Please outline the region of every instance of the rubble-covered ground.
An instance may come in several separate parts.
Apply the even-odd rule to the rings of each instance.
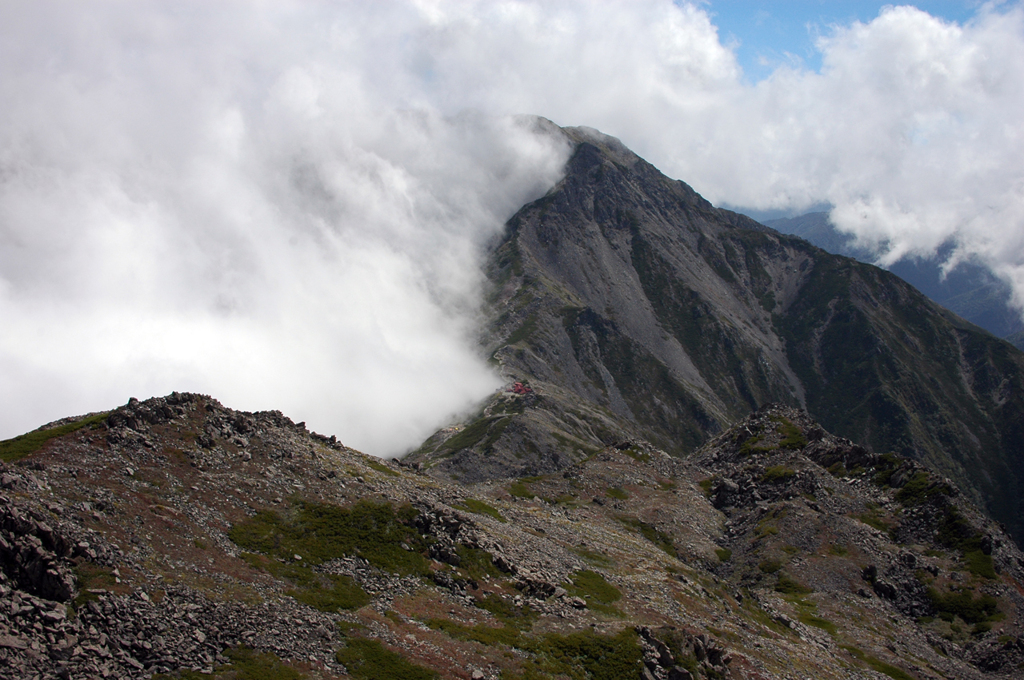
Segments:
[[[1022,620],[1024,558],[1002,530],[967,504],[950,482],[894,456],[876,455],[823,431],[798,410],[766,406],[712,441],[687,461],[671,458],[643,441],[621,440],[557,474],[468,485],[427,475],[413,467],[362,455],[275,412],[240,413],[202,395],[174,394],[87,417],[64,420],[0,445],[0,596],[0,678],[300,677],[413,678],[1019,678],[1024,671]]]

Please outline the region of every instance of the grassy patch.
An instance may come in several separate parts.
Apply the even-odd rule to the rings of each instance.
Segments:
[[[777,430],[783,437],[779,444],[779,448],[783,449],[796,450],[804,448],[807,444],[807,440],[800,428],[784,417],[772,417],[778,424]]]
[[[630,497],[629,493],[619,487],[610,487],[605,492],[609,497],[614,498],[620,500],[626,500]]]
[[[872,656],[866,654],[861,650],[855,647],[845,645],[841,648],[847,651],[855,658],[861,661],[876,671],[884,674],[895,680],[916,680],[913,676],[899,668],[886,663]]]
[[[817,607],[815,603],[797,598],[790,600],[797,606],[797,616],[798,620],[806,625],[812,626],[826,631],[833,636],[837,635],[838,630],[835,624],[828,620],[818,615],[816,611]]]
[[[456,451],[474,447],[480,444],[479,450],[488,454],[492,449],[494,444],[512,420],[507,416],[481,417],[444,442],[441,448],[448,451]]]
[[[620,611],[612,604],[621,599],[622,595],[620,590],[605,579],[600,573],[590,570],[583,570],[573,574],[570,582],[566,582],[563,586],[569,594],[583,598],[591,609],[613,615],[621,615]]]
[[[69,434],[85,427],[97,425],[104,421],[110,412],[105,412],[83,418],[77,421],[49,429],[32,431],[4,441],[0,441],[0,460],[7,462],[12,462],[25,457],[39,450],[51,439]]]
[[[776,522],[782,519],[786,516],[787,512],[786,508],[777,508],[760,520],[755,527],[755,534],[756,538],[764,538],[770,535],[777,535],[779,532]]]
[[[396,509],[390,504],[362,500],[352,506],[344,507],[312,502],[299,502],[287,516],[267,509],[233,526],[228,534],[230,539],[244,549],[291,561],[298,555],[302,561],[314,565],[345,556],[353,555],[361,557],[382,570],[405,575],[427,575],[429,562],[424,556],[426,545],[420,535],[410,524],[418,512],[408,505]]]
[[[764,448],[756,446],[763,440],[763,435],[756,435],[746,439],[739,449],[739,455],[745,457],[755,453],[763,452],[771,450],[770,448]]]
[[[838,478],[847,477],[849,473],[842,462],[836,462],[827,468],[827,471],[833,476]]]
[[[611,567],[614,563],[612,559],[605,554],[581,547],[573,548],[574,552],[590,564],[594,566],[603,567]]]
[[[793,478],[796,474],[795,470],[783,465],[775,465],[767,468],[761,479],[764,482],[783,482]]]
[[[827,552],[829,555],[841,557],[847,556],[849,554],[849,550],[844,546],[836,544],[831,544],[828,549]]]
[[[732,551],[727,548],[717,548],[715,552],[720,562],[726,562],[730,560],[732,556]]]
[[[807,594],[813,592],[813,589],[797,581],[784,572],[780,572],[778,578],[775,588],[775,591],[783,594],[794,595]]]
[[[837,627],[830,621],[810,612],[800,612],[798,615],[798,620],[805,624],[824,630],[834,637],[837,633]]]
[[[531,490],[529,486],[524,482],[520,480],[512,483],[509,487],[509,492],[513,497],[531,499],[535,498],[536,496]]]
[[[641,450],[634,446],[622,451],[636,461],[645,463],[650,462],[651,458],[650,454]]]
[[[368,604],[371,600],[367,593],[350,577],[343,575],[328,575],[324,577],[327,582],[326,587],[308,587],[287,591],[286,594],[311,607],[320,611],[332,613],[345,609],[357,609]]]
[[[118,584],[112,568],[85,561],[79,561],[73,569],[79,592],[72,602],[72,611],[79,608],[91,601],[98,600],[99,596],[89,590],[96,589],[124,593],[131,591],[129,587],[124,584]]]
[[[476,605],[480,608],[491,613],[497,619],[506,626],[521,630],[527,630],[531,628],[538,615],[536,611],[526,606],[518,606],[496,594],[476,599]]]
[[[369,603],[371,599],[354,580],[347,576],[323,574],[313,571],[307,564],[283,561],[252,553],[243,553],[242,558],[253,567],[263,570],[277,578],[291,583],[296,587],[286,591],[286,594],[307,605],[320,611],[335,613],[341,609],[357,609]]]
[[[930,475],[924,471],[918,471],[906,484],[897,491],[895,497],[898,502],[907,507],[925,504],[940,496],[949,496],[953,492],[947,484],[932,482]]]
[[[957,550],[971,573],[985,578],[994,579],[996,575],[991,557],[982,551],[983,534],[976,530],[955,508],[947,507],[945,511],[937,533],[937,539],[942,545]]]
[[[511,346],[528,339],[536,332],[538,318],[536,313],[529,316],[508,338],[505,344]]]
[[[470,627],[445,619],[433,618],[426,622],[430,628],[442,631],[453,638],[474,641],[489,647],[493,647],[500,644],[512,647],[522,647],[524,639],[520,630],[511,626],[504,625],[500,628],[481,624]]]
[[[298,680],[304,676],[296,670],[286,665],[275,655],[271,653],[261,653],[245,647],[229,648],[224,653],[231,661],[232,670],[235,671],[237,680]]]
[[[866,524],[874,528],[884,532],[889,532],[892,526],[880,516],[877,510],[870,510],[870,511],[857,515],[857,519]]]
[[[638,530],[646,539],[654,544],[672,557],[677,557],[677,553],[671,536],[659,530],[655,527],[636,518],[622,517],[617,519],[624,525]]]
[[[359,638],[348,639],[345,645],[335,653],[337,660],[345,666],[349,675],[357,680],[433,680],[439,677],[437,672],[409,662],[400,655],[383,647],[379,641]]]
[[[625,678],[638,678],[642,672],[642,653],[635,632],[628,628],[613,636],[600,635],[591,631],[582,631],[567,635],[549,634],[529,646],[534,658],[528,661],[522,674],[508,676],[523,680],[556,677],[565,677],[583,680],[621,680]]]
[[[941,618],[947,621],[952,621],[956,616],[966,622],[974,624],[1001,618],[996,598],[983,594],[976,598],[969,591],[949,592],[941,592],[930,586],[927,590],[928,599]]]
[[[980,550],[974,550],[963,554],[963,558],[969,571],[973,574],[988,579],[996,579],[996,574],[991,556],[985,554]]]
[[[458,509],[476,514],[487,515],[503,523],[507,521],[497,509],[484,502],[477,499],[467,498],[460,503],[452,506]]]
[[[372,469],[390,476],[398,477],[401,475],[384,464],[376,460],[371,459],[366,461],[367,466]]]
[[[483,580],[485,576],[500,579],[504,577],[501,571],[494,565],[492,554],[481,548],[472,548],[462,545],[457,545],[456,550],[459,560],[458,570],[470,578],[478,581]]]

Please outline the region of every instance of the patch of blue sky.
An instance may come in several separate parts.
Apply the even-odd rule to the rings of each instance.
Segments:
[[[816,45],[819,38],[830,34],[835,28],[848,26],[856,22],[867,23],[877,17],[884,7],[892,5],[911,5],[941,19],[962,24],[970,20],[985,3],[978,0],[943,0],[887,3],[861,0],[794,0],[783,2],[763,0],[705,0],[699,3],[707,12],[718,29],[720,42],[734,50],[747,82],[756,83],[766,78],[781,66],[821,71],[821,54]]]

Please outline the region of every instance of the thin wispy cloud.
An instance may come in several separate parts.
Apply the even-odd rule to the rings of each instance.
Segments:
[[[588,125],[617,136],[668,174],[686,180],[716,204],[794,210],[831,202],[836,223],[897,255],[928,252],[954,238],[958,256],[983,260],[1024,294],[1024,14],[1018,4],[985,8],[967,25],[949,24],[910,7],[887,8],[872,22],[833,27],[820,38],[821,71],[785,66],[752,86],[702,6],[668,2],[422,2],[169,3],[7,3],[0,7],[0,370],[0,436],[11,436],[47,420],[176,389],[201,390],[239,408],[277,408],[373,453],[396,454],[499,385],[474,349],[482,251],[512,212],[556,183],[567,153],[564,141],[517,114],[538,114],[563,125]]]

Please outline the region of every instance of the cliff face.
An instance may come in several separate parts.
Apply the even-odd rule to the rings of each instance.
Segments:
[[[488,349],[509,380],[527,381],[533,391],[526,395],[495,395],[463,431],[438,433],[411,457],[439,471],[472,480],[556,470],[619,438],[642,437],[675,454],[686,454],[749,412],[771,401],[805,408],[826,427],[878,452],[892,451],[918,460],[955,479],[1018,537],[1024,536],[1021,496],[1024,460],[1024,354],[939,307],[903,281],[881,269],[823,251],[800,239],[783,235],[742,216],[713,207],[684,183],[670,180],[613,139],[587,129],[564,130],[577,146],[562,181],[545,197],[524,207],[509,221],[506,238],[494,249],[487,272],[492,283]]]

